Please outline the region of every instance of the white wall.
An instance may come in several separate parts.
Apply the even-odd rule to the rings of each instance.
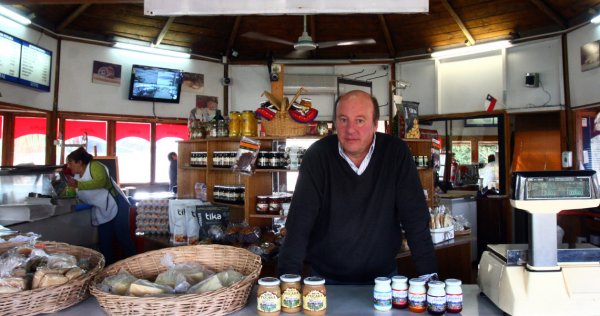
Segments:
[[[40,91],[14,84],[8,83],[4,81],[0,81],[0,92],[2,95],[0,101],[4,102],[47,110],[52,110],[55,85],[56,65],[57,40],[34,30],[0,16],[0,31],[29,42],[36,45],[52,51],[52,62],[51,85],[49,92]]]
[[[152,102],[128,100],[128,93],[132,64],[181,69],[185,71],[204,74],[204,89],[201,95],[217,96],[219,101],[219,107],[223,109],[223,87],[220,80],[223,76],[223,65],[218,63],[188,59],[176,58],[153,55],[108,47],[80,43],[69,41],[62,41],[59,98],[59,111],[69,111],[114,114],[153,116]],[[179,104],[155,103],[155,113],[157,117],[170,117],[187,118],[191,109],[195,107],[196,94],[183,91]],[[119,86],[92,83],[92,66],[94,60],[122,65],[121,82]]]
[[[568,58],[569,68],[569,82],[570,88],[571,106],[574,107],[589,105],[600,102],[600,90],[599,86],[600,72],[600,68],[596,68],[583,72],[581,70],[581,65],[580,52],[581,46],[594,41],[600,40],[600,25],[594,24],[589,24],[581,28],[572,32],[567,35]]]

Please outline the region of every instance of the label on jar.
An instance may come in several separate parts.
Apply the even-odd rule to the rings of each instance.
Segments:
[[[275,293],[267,291],[261,294],[257,299],[257,310],[259,311],[268,313],[273,312],[280,311],[281,307],[281,302],[279,296]]]
[[[446,296],[437,296],[427,295],[427,308],[429,312],[441,313],[445,312],[446,308]]]
[[[408,295],[409,306],[415,308],[425,308],[426,306],[426,294],[424,293],[413,293],[409,292]]]
[[[448,294],[446,295],[447,303],[447,309],[450,311],[458,311],[462,310],[463,306],[463,294]]]
[[[408,301],[408,293],[407,289],[401,290],[393,289],[392,294],[392,304],[396,306],[403,306],[407,305]]]
[[[264,213],[268,212],[269,208],[269,204],[267,203],[257,203],[256,206],[256,211],[260,213]]]
[[[374,301],[374,306],[377,307],[388,308],[391,306],[392,302],[392,292],[390,291],[374,291],[373,297]]]
[[[300,307],[301,305],[301,293],[297,290],[299,289],[291,288],[287,288],[282,294],[282,307],[287,308],[293,308]]]
[[[323,293],[319,291],[314,290],[309,292],[303,297],[303,309],[310,311],[321,311],[326,309],[326,297]]]

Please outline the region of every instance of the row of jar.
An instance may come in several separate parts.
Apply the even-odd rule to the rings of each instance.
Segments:
[[[391,278],[385,277],[379,277],[375,279],[375,285],[373,295],[374,309],[381,311],[386,311],[391,309],[392,307],[401,309],[406,308],[415,313],[421,313],[427,311],[433,315],[442,315],[445,313],[461,313],[463,305],[463,294],[461,286],[462,282],[457,279],[447,279],[445,282],[433,280],[428,282],[423,278],[412,278],[409,280],[404,276],[395,276]]]
[[[280,215],[287,216],[292,198],[292,194],[288,193],[280,193],[272,195],[260,195],[256,196],[256,213],[266,215]]]
[[[222,202],[234,204],[244,204],[245,198],[245,187],[240,185],[214,185],[213,190],[213,200],[217,202]]]
[[[275,316],[280,314],[280,312],[289,313],[296,313],[303,310],[304,314],[310,316],[320,316],[325,315],[327,306],[327,294],[324,279],[319,277],[306,277],[301,283],[301,276],[293,274],[284,274],[279,279],[272,277],[265,277],[258,280],[257,299],[257,311],[259,316]]]
[[[216,151],[212,153],[213,165],[214,168],[229,168],[235,164],[237,157],[237,151]],[[208,152],[191,152],[190,157],[190,166],[195,167],[206,167],[208,163]]]

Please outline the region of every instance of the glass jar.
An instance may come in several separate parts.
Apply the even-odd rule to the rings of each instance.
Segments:
[[[280,280],[276,278],[270,277],[265,277],[258,280],[257,299],[257,311],[259,316],[276,316],[280,314],[281,306],[281,301]]]
[[[403,276],[392,276],[392,305],[394,308],[403,309],[408,306],[408,281],[407,277]]]
[[[257,155],[257,161],[256,159],[257,164],[257,168],[264,169],[268,169],[270,164],[270,162],[268,158],[267,157],[267,152],[265,151],[259,151]]]
[[[303,310],[305,315],[310,316],[320,316],[325,315],[327,306],[327,299],[325,283],[325,279],[318,277],[308,277],[304,279],[303,296]]]
[[[425,312],[426,308],[427,308],[426,303],[426,295],[425,280],[420,278],[411,278],[409,281],[410,286],[408,292],[408,307],[411,312],[420,313]]]
[[[241,135],[241,113],[237,111],[231,111],[229,114],[229,137],[236,137]]]
[[[390,278],[384,277],[377,277],[374,282],[375,282],[374,290],[373,295],[374,308],[379,311],[389,311],[392,307],[392,289],[390,285]]]
[[[260,195],[256,197],[256,213],[259,214],[267,214],[269,210],[269,196]]]
[[[285,313],[294,313],[299,312],[302,308],[301,278],[299,275],[291,274],[285,274],[280,276],[281,284],[281,311]]]
[[[281,199],[280,197],[276,195],[273,195],[269,197],[269,214],[274,215],[280,215],[281,209]]]
[[[256,136],[257,134],[257,121],[256,119],[253,111],[243,111],[241,115],[241,119],[242,125],[241,132],[243,136]]]
[[[429,288],[427,292],[427,309],[430,315],[443,315],[446,310],[446,293],[444,287],[445,287],[445,283],[441,281],[431,281],[427,284]]]
[[[449,313],[460,313],[463,308],[463,292],[461,286],[462,282],[458,279],[448,279],[445,281],[446,285],[446,298],[447,304],[446,311]]]

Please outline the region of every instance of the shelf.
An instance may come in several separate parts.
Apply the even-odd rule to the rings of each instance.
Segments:
[[[249,214],[249,217],[254,218],[270,218],[283,217],[283,215],[279,215],[263,214]]]
[[[257,140],[274,140],[297,139],[319,139],[325,137],[318,135],[305,135],[303,136],[286,137],[284,136],[270,136],[258,137],[250,136],[249,138]],[[208,142],[212,142],[235,141],[239,142],[242,137],[218,137],[216,138],[212,138],[196,139],[181,141],[178,143],[189,143]]]
[[[273,172],[297,172],[300,170],[296,169],[262,169],[258,169],[258,168],[254,170],[257,172],[268,172],[266,173]]]
[[[233,208],[244,208],[244,204],[235,204],[222,202],[214,201],[212,203],[217,206],[225,206]]]
[[[181,166],[183,167],[178,167],[185,170],[206,170],[206,167],[199,167],[185,166]]]

